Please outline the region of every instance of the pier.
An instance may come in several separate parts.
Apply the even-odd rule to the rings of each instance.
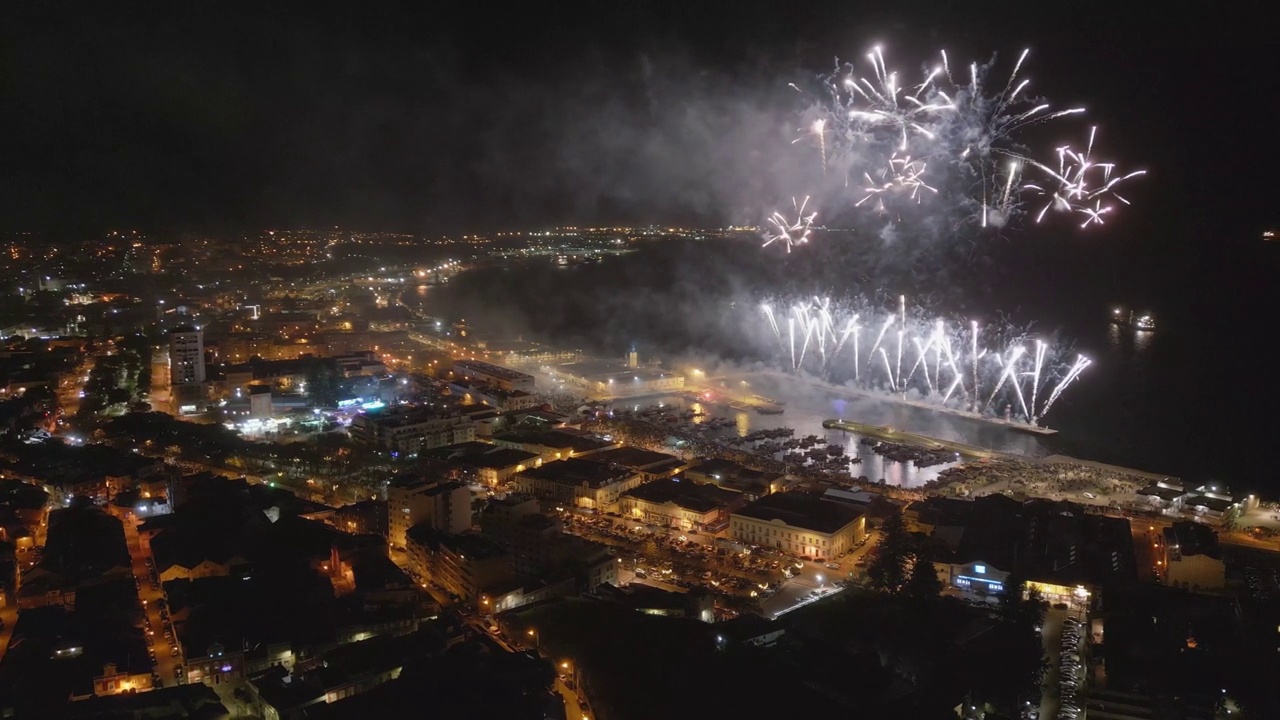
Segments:
[[[872,437],[891,442],[952,451],[964,456],[981,459],[1014,459],[1024,461],[1036,460],[1026,456],[1000,452],[964,443],[931,437],[890,427],[878,426],[840,419],[829,419],[822,422],[824,428],[850,432],[866,437]]]

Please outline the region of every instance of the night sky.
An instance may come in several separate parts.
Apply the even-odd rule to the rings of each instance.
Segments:
[[[910,67],[943,46],[956,57],[1012,57],[1029,45],[1035,86],[1061,104],[1086,104],[1116,159],[1152,169],[1125,223],[1153,250],[1198,250],[1195,229],[1222,222],[1218,235],[1248,237],[1274,221],[1276,134],[1271,106],[1278,88],[1271,23],[1261,1],[1190,10],[1167,3],[1144,13],[1111,10],[1123,3],[825,3],[624,3],[556,4],[551,11],[497,5],[371,2],[314,7],[306,3],[4,3],[3,151],[0,155],[0,222],[10,230],[74,234],[109,227],[220,230],[331,225],[434,234],[577,223],[653,222],[758,222],[771,187],[740,140],[770,137],[785,145],[795,101],[785,85],[830,69],[832,57],[855,58],[880,41],[899,65]]]

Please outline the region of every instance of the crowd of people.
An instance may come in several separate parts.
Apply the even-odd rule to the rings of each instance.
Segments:
[[[1110,497],[1135,494],[1139,489],[1150,483],[1149,479],[1108,468],[1076,463],[1046,463],[1029,460],[1002,459],[968,463],[941,471],[938,478],[926,484],[925,490],[946,490],[959,494],[969,494],[985,491],[1002,491],[1013,494],[1043,497],[1090,494],[1103,499]]]

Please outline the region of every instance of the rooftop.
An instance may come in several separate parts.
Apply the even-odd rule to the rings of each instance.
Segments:
[[[701,462],[689,468],[686,474],[692,473],[713,477],[720,481],[731,480],[754,481],[766,482],[782,476],[782,474],[753,470],[731,460],[720,458],[713,458]]]
[[[470,464],[485,468],[502,469],[512,467],[529,462],[539,457],[538,454],[512,448],[500,448],[469,459]]]
[[[1158,497],[1167,502],[1171,502],[1188,494],[1185,490],[1152,485],[1140,489],[1137,494],[1141,495]]]
[[[531,375],[478,360],[457,360],[453,363],[455,369],[461,368],[464,372],[469,371],[481,373],[509,380],[533,379]]]
[[[599,487],[628,478],[635,473],[631,469],[583,458],[571,458],[544,464],[537,468],[525,469],[522,474],[530,478],[566,485],[586,485],[590,487]]]
[[[616,385],[627,382],[644,381],[680,376],[672,371],[644,367],[632,368],[622,362],[606,361],[587,361],[556,366],[555,372],[578,377],[597,382],[608,382],[612,379]]]
[[[414,583],[408,575],[385,554],[375,553],[369,553],[354,563],[352,568],[356,587],[362,591],[373,591],[413,587]]]
[[[614,443],[595,438],[586,434],[577,434],[568,432],[564,429],[557,429],[544,432],[516,431],[499,434],[494,436],[494,440],[508,443],[551,448],[578,453],[593,452],[612,447]]]
[[[81,588],[77,593],[76,610],[70,611],[56,605],[23,610],[14,625],[9,648],[0,665],[0,699],[32,710],[43,705],[43,711],[28,713],[33,717],[62,717],[61,713],[48,710],[66,702],[71,695],[92,694],[94,677],[101,676],[107,663],[116,665],[117,671],[138,674],[149,673],[151,669],[140,624],[140,608],[132,580],[124,579]],[[19,711],[18,717],[29,715]]]
[[[400,427],[437,420],[460,418],[460,414],[450,407],[441,408],[423,407],[395,407],[361,411],[362,415],[375,424],[386,427]]]
[[[735,499],[742,498],[739,494],[710,485],[677,480],[673,478],[647,483],[624,493],[624,497],[632,497],[648,502],[662,504],[670,502],[681,508],[695,512],[704,513],[720,508],[728,507]]]
[[[50,513],[44,556],[38,567],[64,576],[86,580],[97,578],[114,568],[130,568],[131,561],[122,524],[118,519],[93,506],[75,506]]]
[[[793,491],[767,495],[736,511],[736,515],[769,522],[780,521],[790,526],[826,534],[833,534],[857,520],[864,513],[860,508],[828,502],[815,495]]]
[[[1175,523],[1163,531],[1166,543],[1180,557],[1202,555],[1217,559],[1221,557],[1217,536],[1213,529],[1199,523],[1182,521]]]
[[[231,716],[213,689],[201,683],[154,689],[148,692],[123,694],[91,698],[73,703],[65,708],[63,717],[73,719],[86,718],[184,717],[193,718],[225,718]]]
[[[499,543],[487,536],[476,532],[470,532],[459,534],[450,534],[437,531],[427,525],[418,525],[407,531],[410,539],[434,549],[444,548],[454,553],[473,560],[485,560],[504,556],[508,553]]]
[[[850,491],[838,488],[830,488],[823,493],[823,499],[837,502],[841,502],[858,505],[870,505],[876,495],[864,490],[854,491]]]
[[[1217,512],[1225,512],[1231,509],[1235,503],[1230,500],[1206,495],[1190,495],[1184,502],[1191,507],[1202,507]]]
[[[594,453],[592,459],[601,462],[611,463],[637,470],[651,471],[656,470],[665,470],[684,467],[686,463],[678,457],[668,454],[630,446],[623,446]]]

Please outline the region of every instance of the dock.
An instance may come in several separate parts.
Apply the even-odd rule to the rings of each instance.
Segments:
[[[1001,452],[959,442],[941,439],[888,427],[878,426],[840,419],[828,419],[823,422],[823,428],[840,430],[887,441],[929,448],[950,450],[966,457],[978,459],[1002,459],[1042,465],[1083,465],[1120,474],[1144,478],[1153,482],[1179,480],[1174,476],[1146,471],[1058,454],[1040,457]]]
[[[872,425],[840,419],[829,419],[822,422],[824,428],[851,432],[866,437],[872,437],[891,442],[928,448],[948,450],[970,458],[987,459],[1014,459],[1022,461],[1034,461],[1035,459],[1026,456],[996,451],[964,443],[931,437],[890,427]]]

